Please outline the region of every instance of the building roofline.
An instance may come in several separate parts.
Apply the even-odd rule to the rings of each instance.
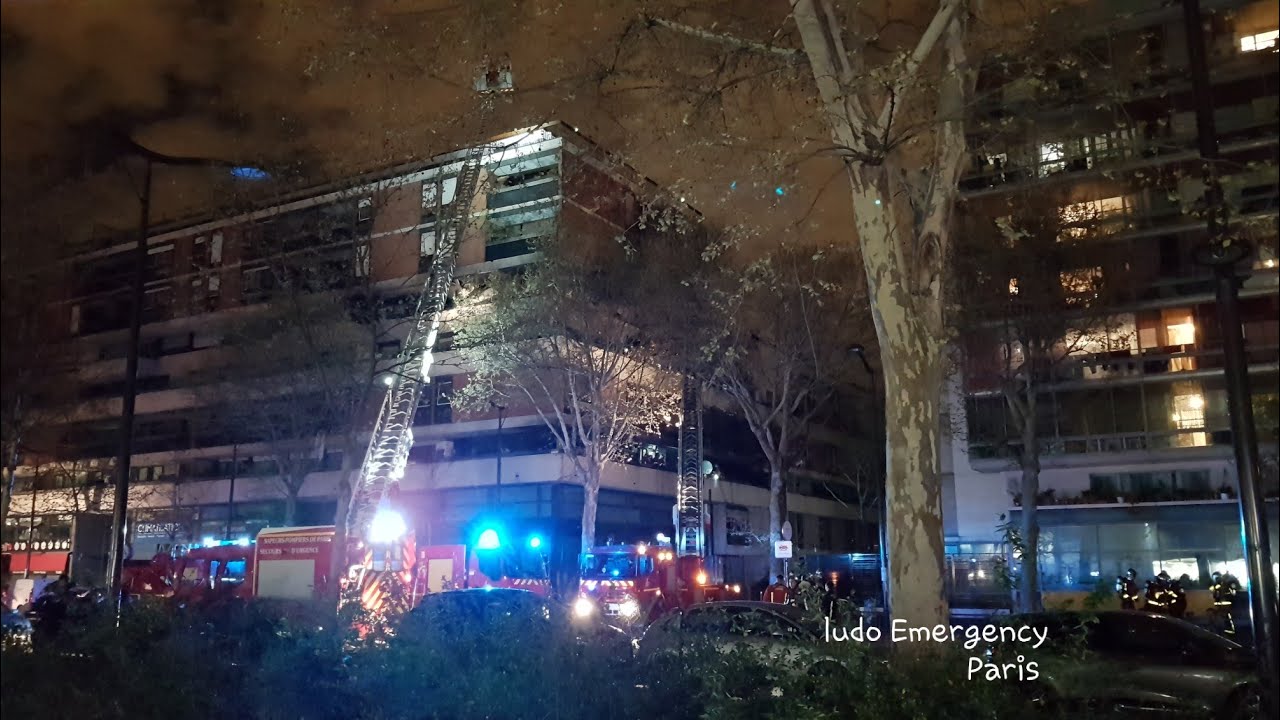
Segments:
[[[229,215],[222,215],[216,211],[206,211],[155,225],[148,236],[148,243],[152,244],[199,232],[239,225],[251,220],[282,212],[286,206],[304,207],[323,202],[326,197],[377,191],[413,182],[423,173],[441,172],[451,164],[460,164],[469,149],[477,145],[469,145],[425,159],[372,170],[342,179],[299,188],[266,201],[253,204],[249,209]],[[577,131],[575,127],[557,119],[540,124],[512,130],[492,136],[477,144],[501,146],[505,143],[517,144],[520,137],[543,131],[561,141],[562,146],[578,158],[642,196],[661,195],[661,186]],[[68,256],[63,262],[113,254],[133,246],[133,240],[123,236],[120,242]],[[687,203],[677,203],[683,210],[700,219],[703,215]]]

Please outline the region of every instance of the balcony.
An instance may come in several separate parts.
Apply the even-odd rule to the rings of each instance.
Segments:
[[[1203,348],[1196,345],[1176,345],[1135,350],[1120,350],[1073,356],[1056,367],[1054,375],[1055,387],[1070,388],[1078,381],[1090,381],[1125,379],[1142,381],[1147,378],[1184,373],[1194,373],[1198,376],[1219,374],[1225,367],[1224,351],[1220,348]],[[1269,344],[1246,347],[1245,353],[1247,365],[1258,368],[1274,368],[1280,358],[1280,346]]]
[[[1107,492],[1090,489],[1074,495],[1060,494],[1053,489],[1047,489],[1037,496],[1037,508],[1055,508],[1077,506],[1103,506],[1168,505],[1214,503],[1236,503],[1236,491],[1228,486],[1216,489],[1158,488],[1135,494],[1128,494],[1118,491]],[[1016,509],[1023,506],[1020,493],[1012,498],[1012,507]],[[1275,497],[1277,493],[1272,489],[1267,498]]]

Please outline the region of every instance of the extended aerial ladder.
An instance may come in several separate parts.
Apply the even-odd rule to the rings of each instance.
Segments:
[[[705,513],[703,494],[703,479],[706,474],[703,458],[702,435],[702,412],[700,384],[691,374],[686,374],[682,384],[682,407],[678,443],[678,464],[675,551],[679,557],[704,557],[706,550]]]
[[[365,540],[365,554],[348,572],[355,569],[362,603],[369,610],[381,609],[391,582],[408,582],[414,560],[412,536],[402,515],[392,505],[396,489],[404,475],[413,441],[413,422],[424,384],[429,383],[434,349],[454,278],[457,249],[471,219],[471,209],[490,146],[483,144],[467,149],[458,172],[453,202],[437,214],[436,247],[413,318],[413,323],[398,355],[396,372],[389,375],[388,385],[359,475],[353,487],[346,525],[352,537]],[[510,68],[482,70],[474,88],[481,94],[480,128],[493,108],[493,94],[512,89]],[[443,203],[443,184],[436,198]]]

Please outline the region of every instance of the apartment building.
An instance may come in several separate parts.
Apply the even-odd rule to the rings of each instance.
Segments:
[[[1097,62],[1090,75],[1072,67],[1046,78],[1053,92],[986,74],[980,86],[994,89],[975,113],[974,158],[962,185],[965,213],[996,213],[1021,193],[1050,197],[1107,228],[1097,252],[1123,257],[1135,278],[1114,311],[1115,329],[1095,347],[1084,348],[1056,367],[1038,403],[1042,458],[1039,521],[1043,529],[1040,568],[1044,591],[1088,591],[1132,566],[1142,576],[1187,574],[1203,583],[1215,569],[1246,577],[1236,496],[1236,476],[1225,388],[1223,349],[1211,270],[1193,262],[1193,249],[1206,238],[1206,224],[1190,213],[1202,192],[1187,45],[1181,3],[1117,0],[1089,4],[1055,18]],[[1214,114],[1232,233],[1251,241],[1256,251],[1240,288],[1240,311],[1259,437],[1273,553],[1277,546],[1276,469],[1280,297],[1277,290],[1277,7],[1274,2],[1203,2]],[[1000,522],[1019,518],[1017,435],[998,389],[960,377],[949,392],[952,413],[965,430],[950,438],[944,508],[950,577],[957,594],[992,592],[990,559],[1006,551]],[[1017,116],[1029,130],[1010,134],[1003,119]]]
[[[128,535],[134,559],[179,545],[253,538],[259,529],[285,523],[285,505],[275,465],[260,439],[225,428],[209,429],[200,419],[208,409],[198,389],[219,357],[220,327],[261,305],[280,280],[267,253],[305,250],[334,277],[371,285],[385,318],[398,319],[411,314],[435,248],[435,221],[452,202],[471,202],[469,225],[460,242],[457,275],[463,278],[519,268],[535,259],[530,242],[561,230],[584,237],[613,238],[633,224],[645,199],[658,195],[653,184],[617,162],[571,129],[555,123],[513,133],[493,141],[483,162],[486,191],[473,199],[454,197],[465,150],[292,195],[235,216],[199,218],[156,228],[149,241]],[[529,410],[498,408],[461,416],[450,404],[454,386],[466,377],[449,361],[451,333],[444,333],[416,418],[415,443],[400,490],[421,543],[465,543],[478,522],[498,521],[516,533],[537,532],[548,544],[554,566],[576,566],[583,489],[540,419]],[[12,572],[57,566],[70,545],[74,513],[111,510],[111,460],[117,441],[129,313],[130,241],[126,238],[68,260],[69,298],[57,308],[60,326],[50,332],[67,336],[79,360],[80,401],[64,429],[66,441],[56,456],[28,457],[4,532]],[[710,407],[704,420],[706,456],[718,470],[709,486],[711,551],[727,582],[752,583],[767,570],[767,472],[744,425],[730,413]],[[668,436],[646,438],[627,463],[608,468],[602,480],[596,534],[600,540],[633,541],[671,533],[676,463],[674,427]],[[859,519],[856,498],[843,498],[803,477],[789,503],[798,547],[816,551],[860,551],[876,535]],[[302,487],[292,522],[299,525],[332,523],[341,455],[317,437],[312,469]],[[378,349],[393,357],[400,345],[393,335]],[[806,477],[823,467],[811,461]]]

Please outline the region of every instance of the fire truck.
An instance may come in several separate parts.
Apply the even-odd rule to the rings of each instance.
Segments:
[[[167,553],[158,554],[149,561],[127,561],[122,570],[122,585],[127,595],[135,597],[156,597],[169,598],[179,605],[208,605],[232,599],[245,600],[252,596],[253,576],[253,548],[247,541],[218,543],[190,548],[179,548]]]
[[[678,557],[669,546],[653,546],[643,543],[597,547],[581,556],[579,592],[573,607],[575,615],[584,618],[598,613],[606,617],[627,623],[646,624],[669,611],[702,602],[736,598],[741,594],[741,587],[715,584],[701,557],[694,555]]]
[[[169,597],[182,604],[204,604],[224,598],[251,599],[304,600],[321,598],[327,589],[335,528],[331,526],[264,528],[254,542],[227,542],[156,556],[150,561],[125,565],[124,584],[130,595]],[[530,552],[521,553],[500,544],[496,531],[487,530],[481,533],[476,549],[466,545],[405,546],[411,560],[399,566],[415,605],[425,594],[466,587],[497,587],[525,589],[546,597],[550,592],[540,536],[532,535],[526,543]],[[364,548],[362,541],[352,540],[350,554],[357,557]],[[347,579],[359,586],[361,578],[357,575]]]

